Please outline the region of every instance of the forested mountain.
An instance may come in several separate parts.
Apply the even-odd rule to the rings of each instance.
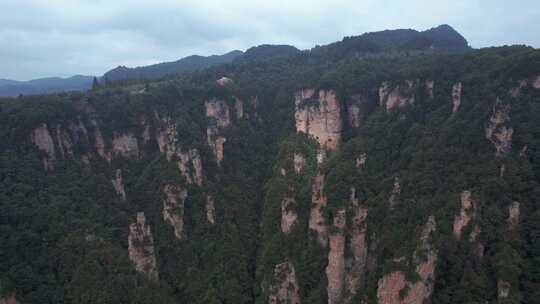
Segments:
[[[454,47],[416,51],[395,48],[366,53],[363,42],[356,51],[347,42],[321,50],[259,60],[241,60],[152,82],[112,83],[87,92],[0,99],[0,295],[5,303],[259,303],[535,303],[540,295],[540,136],[540,50],[521,46],[456,51]]]
[[[91,89],[93,77],[91,76],[76,75],[68,78],[62,78],[56,77],[44,78],[27,81],[19,81],[4,79],[0,79],[0,97],[17,96],[21,94],[26,95],[44,94],[48,93],[68,91],[78,91]]]

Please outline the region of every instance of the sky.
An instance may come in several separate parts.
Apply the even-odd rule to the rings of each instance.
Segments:
[[[344,37],[385,29],[408,28],[423,30],[442,24],[449,24],[464,36],[474,48],[512,44],[524,44],[540,48],[540,0],[409,0],[405,1],[397,0],[229,0],[225,1],[189,0],[0,0],[0,78],[24,80],[53,76],[65,77],[77,74],[99,75],[119,65],[132,67],[176,60],[192,54],[207,55],[224,53],[236,49],[242,50],[265,43],[276,44],[290,44],[303,49],[340,40]]]

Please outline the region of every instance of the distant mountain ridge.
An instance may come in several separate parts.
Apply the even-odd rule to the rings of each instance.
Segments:
[[[153,80],[167,76],[202,69],[221,64],[259,60],[270,60],[278,58],[295,56],[304,52],[316,56],[323,56],[334,59],[365,54],[378,54],[388,52],[414,51],[431,52],[448,52],[465,51],[471,49],[466,39],[458,32],[449,25],[444,24],[424,31],[419,31],[412,29],[405,29],[387,30],[367,33],[357,36],[346,37],[341,41],[322,46],[318,46],[306,51],[302,51],[291,45],[276,45],[264,44],[250,48],[244,52],[235,50],[222,55],[201,56],[193,55],[174,61],[132,68],[120,66],[108,71],[99,78],[100,83],[111,81],[140,80],[146,79]],[[69,78],[45,78],[23,82],[4,79],[0,79],[0,96],[16,96],[20,94],[29,95],[78,90],[86,90],[92,87],[93,76],[74,76]]]

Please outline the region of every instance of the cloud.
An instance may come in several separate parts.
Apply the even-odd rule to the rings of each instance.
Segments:
[[[243,49],[263,43],[284,43],[306,48],[339,40],[344,36],[357,35],[364,32],[395,28],[413,28],[421,30],[444,23],[450,24],[463,34],[474,47],[519,43],[540,46],[540,38],[534,29],[540,17],[540,5],[537,1],[467,0],[441,1],[413,0],[405,1],[345,0],[323,1],[295,0],[252,1],[236,0],[220,1],[198,0],[117,0],[113,1],[93,0],[2,0],[0,7],[0,78],[28,79],[49,76],[67,76],[75,74],[101,75],[107,70],[118,65],[136,66],[178,59],[191,54],[209,55],[223,53],[235,49]]]

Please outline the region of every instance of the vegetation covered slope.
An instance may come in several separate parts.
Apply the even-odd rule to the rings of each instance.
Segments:
[[[0,112],[0,179],[0,247],[0,293],[6,299],[15,297],[21,303],[356,303],[419,303],[427,298],[433,303],[533,303],[538,296],[540,212],[537,201],[539,176],[540,52],[528,47],[500,47],[455,54],[385,53],[369,57],[347,56],[338,58],[316,53],[219,66],[157,82],[102,87],[84,94],[64,94],[1,100]]]

